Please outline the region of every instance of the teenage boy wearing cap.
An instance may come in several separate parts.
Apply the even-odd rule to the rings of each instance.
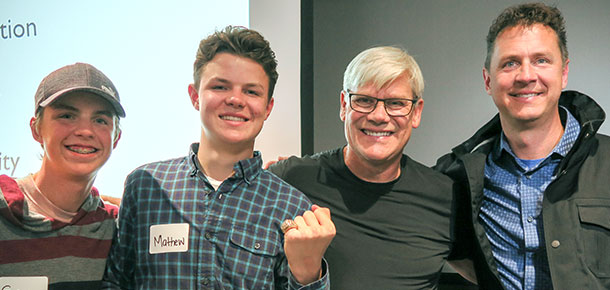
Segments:
[[[30,121],[31,132],[34,139],[41,144],[43,150],[41,170],[22,178],[14,178],[4,175],[0,176],[0,269],[2,285],[22,285],[20,289],[45,289],[48,282],[48,289],[98,289],[103,274],[106,258],[110,247],[118,211],[116,207],[103,203],[93,185],[97,172],[108,159],[120,138],[119,117],[124,117],[125,113],[120,103],[118,92],[110,80],[100,71],[86,63],[75,63],[61,68],[51,73],[42,80],[35,95],[35,115]],[[38,288],[31,285],[39,285],[42,280],[45,285]]]
[[[118,234],[110,252],[103,286],[108,288],[137,289],[312,289],[328,288],[328,277],[323,255],[335,233],[328,209],[313,207],[304,195],[261,167],[262,161],[260,152],[254,151],[254,142],[273,106],[273,88],[278,77],[275,56],[268,43],[257,31],[238,27],[227,27],[200,42],[194,66],[194,83],[189,85],[188,92],[194,109],[199,111],[201,122],[200,142],[191,145],[188,155],[180,158],[148,164],[136,169],[127,177],[120,213]],[[287,219],[295,219],[287,229],[279,226]]]

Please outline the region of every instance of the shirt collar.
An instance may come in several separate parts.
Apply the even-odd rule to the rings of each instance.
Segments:
[[[580,133],[581,128],[579,123],[567,109],[562,106],[558,106],[566,116],[565,129],[563,134],[559,142],[552,151],[549,156],[556,154],[564,158],[573,146],[577,139]],[[495,146],[495,148],[492,153],[492,159],[497,160],[502,156],[501,152],[506,152],[511,155],[514,159],[518,159],[510,147],[508,143],[507,138],[502,131],[499,146]]]
[[[262,169],[262,154],[258,151],[253,151],[253,158],[245,159],[241,160],[235,163],[233,167],[234,173],[235,174],[228,179],[243,179],[248,185],[253,180],[261,173]],[[198,172],[202,172],[202,167],[197,157],[197,155],[199,148],[199,143],[193,143],[190,147],[189,158],[190,164],[191,176],[196,176]]]

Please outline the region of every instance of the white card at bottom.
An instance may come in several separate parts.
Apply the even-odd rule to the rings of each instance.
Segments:
[[[30,276],[28,277],[0,277],[0,290],[48,290],[48,278],[45,276]]]

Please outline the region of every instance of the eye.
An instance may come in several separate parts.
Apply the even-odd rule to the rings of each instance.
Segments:
[[[517,62],[510,60],[512,61],[509,61],[505,62],[503,66],[501,67],[506,68],[512,68],[516,66],[517,66]]]
[[[541,59],[537,59],[536,62],[538,64],[545,64],[551,62],[548,59],[544,58],[539,58]]]
[[[374,105],[377,102],[372,97],[357,95],[353,95],[352,97],[352,101],[358,105],[361,106],[366,107]]]
[[[104,118],[96,118],[95,121],[96,123],[104,125],[108,125],[109,123],[109,121]]]
[[[259,91],[247,89],[245,92],[245,93],[249,95],[259,96],[262,94]]]
[[[211,87],[214,90],[227,90],[228,88],[226,86],[222,85],[215,85]]]
[[[61,119],[73,119],[75,118],[73,114],[69,113],[62,113],[58,115],[58,118]]]
[[[408,102],[408,100],[404,99],[389,99],[385,101],[388,106],[395,108],[401,108],[406,106]]]

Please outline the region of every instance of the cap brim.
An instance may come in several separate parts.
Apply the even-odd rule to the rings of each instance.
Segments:
[[[68,93],[78,91],[85,91],[93,93],[103,98],[107,101],[112,105],[115,112],[119,117],[123,118],[126,116],[125,111],[119,102],[115,98],[104,91],[96,88],[88,87],[72,87],[74,88],[65,89],[57,92],[49,97],[39,104],[40,107],[45,107],[49,105],[62,96]]]

